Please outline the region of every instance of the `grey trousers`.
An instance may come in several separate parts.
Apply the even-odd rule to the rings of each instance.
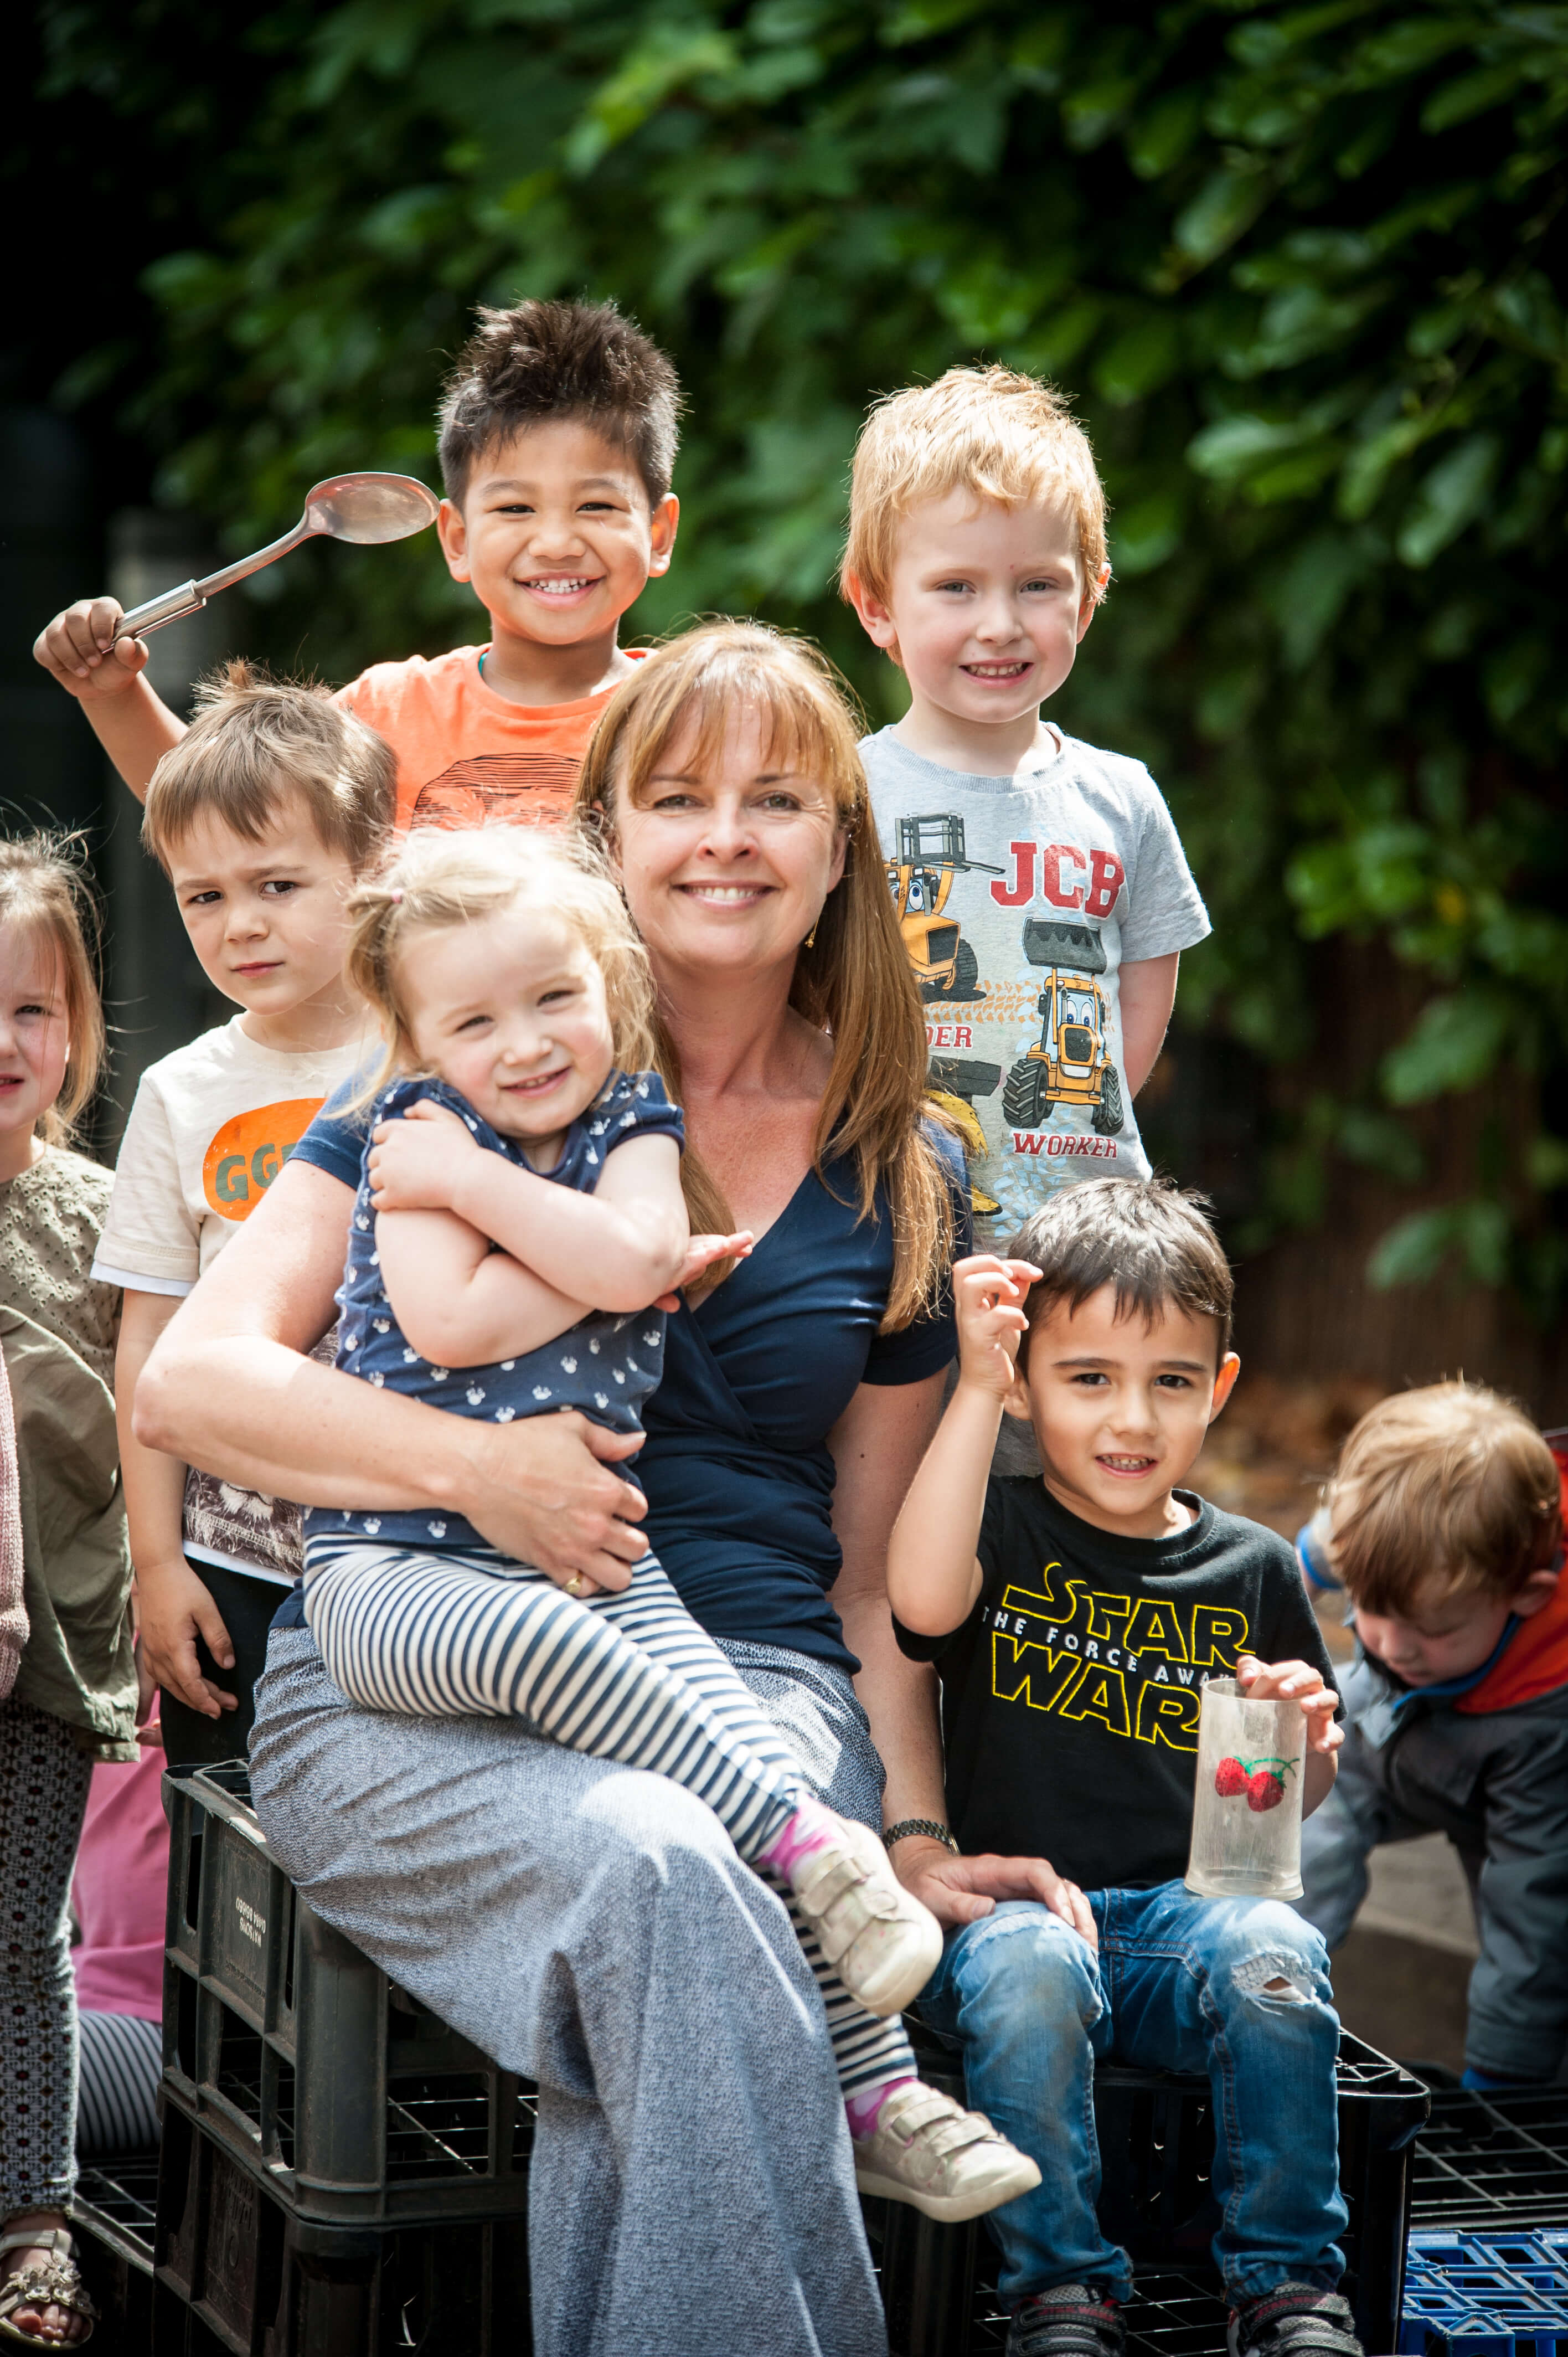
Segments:
[[[508,1719],[398,1717],[353,1708],[329,1682],[306,1631],[274,1633],[251,1738],[252,1792],[270,1844],[314,1905],[397,1980],[498,2061],[537,2080],[541,2102],[529,2201],[535,2357],[886,2357],[885,2328],[855,2197],[853,2160],[820,1997],[782,1904],[741,1862],[713,1813],[668,1780],[564,1751]]]

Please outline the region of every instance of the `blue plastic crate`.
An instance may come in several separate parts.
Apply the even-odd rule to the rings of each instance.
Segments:
[[[1416,2231],[1410,2238],[1398,2350],[1407,2357],[1568,2357],[1568,2231],[1455,2233]]]

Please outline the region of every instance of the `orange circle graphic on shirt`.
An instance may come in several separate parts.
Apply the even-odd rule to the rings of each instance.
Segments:
[[[212,1138],[204,1158],[202,1176],[205,1199],[214,1211],[231,1222],[243,1222],[260,1200],[292,1150],[325,1102],[322,1097],[288,1101],[241,1113],[223,1125]]]

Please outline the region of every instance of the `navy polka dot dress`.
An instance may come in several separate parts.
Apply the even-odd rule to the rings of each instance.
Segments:
[[[652,1309],[619,1315],[593,1311],[553,1342],[512,1360],[464,1368],[444,1368],[420,1357],[403,1337],[381,1282],[368,1168],[374,1128],[424,1101],[441,1105],[461,1117],[482,1146],[526,1168],[521,1147],[493,1130],[458,1092],[435,1079],[394,1082],[379,1098],[369,1118],[339,1307],[337,1367],[371,1383],[427,1401],[449,1412],[503,1424],[517,1418],[573,1409],[616,1431],[640,1430],[642,1405],[661,1379],[664,1340],[664,1314]],[[614,1073],[592,1108],[571,1125],[556,1167],[541,1176],[585,1193],[593,1193],[610,1152],[634,1136],[665,1135],[683,1143],[683,1122],[656,1073]],[[312,1508],[305,1515],[306,1537],[372,1540],[383,1544],[448,1550],[485,1546],[479,1534],[458,1513],[354,1512]]]

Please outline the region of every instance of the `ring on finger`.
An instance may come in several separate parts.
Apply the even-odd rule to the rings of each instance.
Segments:
[[[572,1577],[565,1584],[565,1592],[574,1597],[581,1596],[583,1586],[583,1578],[580,1572],[575,1572]]]

